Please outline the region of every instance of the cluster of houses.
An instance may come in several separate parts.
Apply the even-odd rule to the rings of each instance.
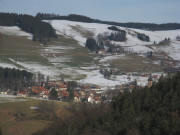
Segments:
[[[101,87],[97,86],[94,85],[94,86],[86,84],[87,85],[82,85],[81,89],[74,91],[74,101],[77,102],[81,102],[96,103],[100,103],[105,101],[105,98],[106,96],[104,92]]]
[[[44,99],[48,99],[50,95],[51,90],[54,89],[56,91],[57,91],[58,98],[60,95],[65,98],[66,97],[69,95],[67,89],[67,82],[59,81],[49,81],[47,82],[37,82],[34,86],[30,87],[27,88],[27,89],[19,91],[17,94],[19,96],[28,97],[26,96],[31,96],[40,97]]]
[[[49,99],[50,95],[52,90],[55,90],[57,93],[57,100],[62,101],[70,101],[70,92],[68,89],[68,82],[62,81],[50,81],[48,82],[43,82],[37,83],[37,85],[36,86],[28,87],[27,89],[23,90],[17,92],[17,96],[26,97],[36,97],[45,99]],[[77,87],[74,88],[72,92],[73,92],[73,101],[76,102],[100,103],[104,101],[106,96],[105,97],[104,92],[100,86],[89,84],[78,84]]]
[[[153,82],[157,82],[159,79],[163,74],[155,74],[145,73],[143,74],[133,73],[131,74],[130,74],[127,76],[128,82],[124,84],[118,85],[115,86],[113,90],[116,90],[123,93],[124,92],[126,91],[130,92],[135,88],[145,87],[146,86],[150,88],[151,86],[152,88]],[[145,81],[144,80],[143,85],[139,85],[142,83],[138,82],[139,81],[135,79],[134,81],[132,78],[133,76],[137,76],[145,78],[147,78],[147,82]]]
[[[74,95],[73,96],[71,99],[71,101],[77,102],[94,103],[100,103],[110,101],[112,97],[111,96],[108,92],[109,91],[107,90],[112,91],[112,89],[120,92],[129,91],[130,91],[136,87],[139,87],[136,80],[132,81],[131,82],[132,78],[130,77],[137,75],[137,76],[140,74],[132,73],[130,74],[132,75],[127,76],[127,79],[129,79],[129,83],[118,85],[114,87],[104,89],[101,87],[96,85],[88,84],[80,84],[76,82],[77,84],[77,86],[70,90],[69,89],[69,82],[63,81],[53,81],[37,82],[34,86],[26,88],[17,92],[12,93],[12,91],[10,90],[5,91],[1,91],[0,94],[5,94],[3,95],[9,94],[13,94],[22,97],[35,97],[45,99],[50,99],[52,89],[53,90],[55,90],[57,95],[57,99],[55,100],[66,101],[70,101],[70,96]],[[143,77],[149,77],[147,86],[150,87],[152,86],[153,82],[158,80],[160,76],[156,74],[144,74],[146,73],[140,75]]]

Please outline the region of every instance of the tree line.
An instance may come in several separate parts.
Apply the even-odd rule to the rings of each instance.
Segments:
[[[137,33],[137,38],[142,41],[149,42],[150,42],[150,37],[142,33]]]
[[[41,42],[46,43],[51,39],[49,38],[56,38],[57,36],[54,29],[53,29],[51,25],[47,23],[42,21],[38,18],[30,15],[25,14],[7,13],[0,13],[0,25],[3,26],[17,26],[21,28],[22,30],[33,34],[33,40]]]
[[[9,89],[11,91],[15,91],[22,90],[27,87],[32,85],[33,81],[33,74],[24,70],[13,69],[7,68],[1,68],[0,66],[0,91],[8,90]]]
[[[35,16],[38,18],[42,20],[65,20],[74,21],[85,22],[89,22],[93,23],[93,19],[90,18],[86,16],[74,14],[71,14],[67,16],[63,16],[56,14],[43,13],[39,13]]]
[[[118,29],[119,30],[113,30],[116,32],[106,33],[100,34],[95,38],[87,38],[86,41],[85,45],[89,50],[93,52],[97,52],[101,50],[105,50],[105,47],[109,49],[106,49],[106,51],[112,53],[117,51],[120,52],[124,49],[122,47],[118,47],[109,41],[123,42],[127,40],[126,35],[126,31]]]
[[[122,30],[114,26],[108,27],[109,30],[115,31],[115,32],[110,34],[110,36],[106,37],[110,40],[115,41],[126,41],[127,40],[126,35],[126,31],[124,30]]]
[[[132,23],[134,22],[126,23],[115,22],[109,21],[105,21],[97,19],[94,19],[86,16],[74,14],[66,15],[68,16],[63,16],[55,14],[43,13],[38,13],[37,16],[42,20],[55,20],[53,19],[60,20],[66,20],[75,21],[91,23],[96,23],[112,25],[117,26],[132,28],[140,29],[153,30],[153,31],[158,30],[171,30],[180,29],[180,24],[178,23],[167,23],[163,24],[147,23]]]
[[[64,120],[58,119],[51,125],[47,128],[34,134],[35,135],[98,135],[179,135],[180,133],[180,85],[180,73],[176,73],[178,74],[172,76],[166,77],[161,77],[158,83],[154,83],[151,88],[146,87],[144,88],[136,88],[131,92],[120,93],[114,98],[112,102],[108,104],[90,105],[79,104],[71,107],[69,107],[71,111],[72,115],[68,118]]]

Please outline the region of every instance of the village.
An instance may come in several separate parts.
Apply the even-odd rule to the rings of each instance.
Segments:
[[[157,74],[144,73],[140,76],[147,79],[147,82],[144,84],[142,86],[138,80],[132,78],[132,75],[137,76],[137,74],[128,74],[127,78],[128,82],[124,84],[118,85],[111,87],[102,87],[97,85],[91,84],[83,84],[73,81],[64,81],[64,79],[63,79],[59,81],[48,81],[50,80],[36,82],[30,87],[28,87],[18,91],[6,90],[1,90],[0,94],[5,95],[15,95],[19,97],[24,97],[22,98],[31,97],[36,98],[44,100],[54,100],[68,102],[85,103],[89,103],[94,104],[111,102],[112,98],[118,94],[120,92],[131,92],[134,88],[143,87],[151,87],[153,84],[153,82],[157,82],[162,75],[163,74]]]

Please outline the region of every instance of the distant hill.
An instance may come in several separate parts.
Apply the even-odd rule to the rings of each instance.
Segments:
[[[135,23],[131,22],[127,23],[123,23],[110,21],[103,21],[98,19],[94,19],[86,16],[74,14],[71,14],[67,16],[63,16],[55,14],[41,13],[39,13],[35,16],[38,18],[42,20],[65,20],[81,22],[95,23],[106,24],[118,26],[132,28],[142,29],[149,30],[154,30],[152,31],[159,30],[173,30],[180,29],[180,23],[170,23],[162,24],[146,23]]]

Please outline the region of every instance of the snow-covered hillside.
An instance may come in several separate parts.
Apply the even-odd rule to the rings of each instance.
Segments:
[[[82,31],[87,32],[91,32],[96,36],[101,33],[108,32],[110,32],[110,30],[108,30],[108,25],[103,24],[89,23],[84,23],[71,21],[61,20],[53,20],[49,21],[45,21],[49,23],[50,23],[59,35],[63,35],[74,38],[75,40],[79,41],[80,45],[84,46],[87,37],[81,33]],[[79,28],[79,31],[76,29],[73,27]]]
[[[177,36],[180,35],[180,30],[160,31],[149,31],[136,29],[121,27],[117,27],[119,28],[126,31],[127,33],[127,41],[125,42],[114,42],[115,44],[131,49],[135,52],[142,53],[156,50],[156,48],[151,48],[147,45],[151,45],[155,42],[158,43],[166,38],[170,38],[173,42],[170,51],[168,47],[166,51],[167,52],[171,52],[170,56],[176,56],[172,58],[180,59],[179,55],[177,58],[177,49],[179,50],[178,44],[179,46],[180,42],[174,42],[175,41]],[[98,35],[98,34],[114,32],[110,30],[107,28],[111,25],[92,23],[86,23],[70,21],[62,20],[52,20],[50,21],[45,21],[48,22],[56,29],[57,34],[62,35],[73,38],[79,42],[81,44],[80,45],[84,46],[86,41],[87,35],[82,33],[88,32],[86,33],[92,33],[91,35],[95,36],[94,37]],[[138,39],[135,35],[137,32],[145,34],[150,37],[150,42],[145,42]],[[162,50],[164,49],[163,47]]]
[[[113,86],[130,82],[137,80],[139,85],[144,86],[147,84],[148,77],[143,76],[144,73],[154,73],[160,75],[164,71],[163,68],[167,68],[163,65],[168,65],[167,62],[173,62],[172,66],[177,66],[180,62],[174,64],[172,59],[169,59],[169,57],[174,59],[180,61],[180,41],[176,41],[177,35],[180,35],[180,30],[162,31],[150,31],[120,27],[116,27],[127,32],[126,33],[127,40],[124,42],[119,42],[111,41],[114,45],[120,46],[126,49],[139,53],[138,56],[122,54],[115,55],[106,53],[104,56],[98,55],[92,53],[88,53],[88,50],[83,47],[85,47],[86,39],[89,37],[96,37],[100,34],[109,34],[115,31],[107,29],[111,25],[102,24],[77,22],[61,20],[52,20],[50,21],[45,21],[52,25],[56,31],[57,35],[62,35],[67,38],[61,37],[55,40],[52,40],[51,43],[45,46],[41,45],[37,46],[31,45],[33,42],[25,46],[23,41],[18,49],[24,48],[22,50],[27,52],[26,56],[25,54],[21,55],[18,51],[16,54],[16,48],[12,49],[8,48],[4,45],[5,54],[0,61],[0,67],[4,67],[24,69],[34,73],[40,73],[50,77],[52,79],[60,79],[62,74],[66,80],[75,80],[82,83],[90,83],[99,85],[104,86]],[[32,35],[23,31],[19,28],[15,26],[13,27],[8,27],[0,26],[0,33],[7,35],[11,35],[16,36],[18,42],[18,38],[22,36],[32,40]],[[106,69],[110,69],[111,67],[114,71],[118,71],[117,74],[112,75],[109,79],[105,78],[103,74],[99,70]],[[137,33],[141,33],[146,35],[150,37],[150,42],[146,42],[142,41],[137,38]],[[154,42],[158,43],[166,38],[172,39],[169,45],[160,45],[154,44]],[[157,55],[152,59],[147,58],[142,54],[150,51],[155,52],[154,54]],[[129,74],[129,72],[134,73],[140,72],[140,75]],[[27,51],[26,48],[30,45],[32,48]],[[74,40],[78,41],[79,45],[74,41]],[[164,59],[167,55],[168,59]],[[132,78],[129,80],[128,78]]]
[[[32,39],[32,34],[22,31],[19,27],[15,26],[9,26],[11,27],[4,26],[0,26],[0,33],[8,35],[21,36],[29,38],[27,39]]]
[[[45,21],[49,23],[56,29],[57,33],[61,35],[61,34],[72,37],[79,41],[80,43],[84,43],[86,38],[85,36],[81,35],[81,33],[76,30],[73,29],[72,26],[78,26],[83,29],[81,30],[85,29],[84,30],[92,32],[96,36],[99,34],[107,32],[113,32],[113,31],[108,29],[109,25],[110,27],[111,25],[102,24],[92,23],[86,23],[78,22],[63,20],[53,20],[49,21]],[[155,41],[158,42],[163,40],[166,38],[170,38],[173,40],[175,40],[177,35],[180,35],[180,30],[159,31],[149,31],[137,29],[127,28],[123,27],[119,27],[120,29],[124,30],[129,34],[127,35],[128,41],[123,45],[127,45],[129,46],[137,44],[142,44],[140,45],[146,44],[146,45],[151,43]],[[141,33],[143,33],[149,36],[151,41],[150,43],[144,42],[139,40],[135,37],[132,35],[136,32]]]

